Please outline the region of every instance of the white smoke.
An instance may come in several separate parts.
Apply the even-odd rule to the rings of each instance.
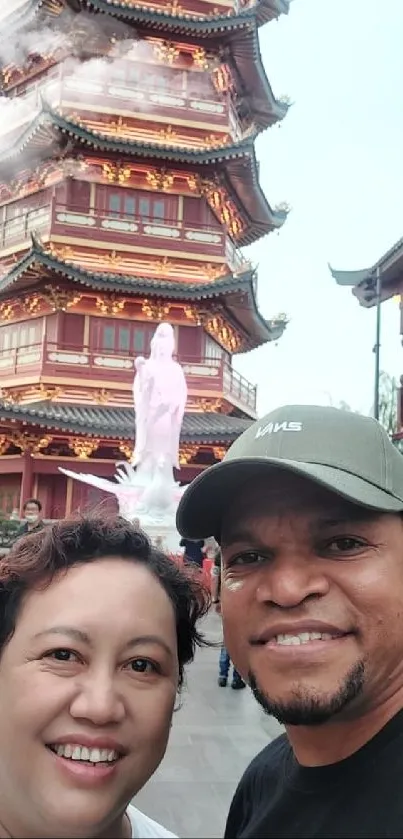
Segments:
[[[31,56],[38,54],[45,54],[52,53],[65,44],[62,34],[49,26],[30,30],[26,29],[18,33],[11,33],[8,39],[6,30],[6,37],[0,43],[0,60],[2,64],[7,66],[12,64],[21,65]]]
[[[109,62],[117,60],[118,56],[127,53],[131,48],[137,37],[135,31],[120,22],[83,12],[79,15],[66,11],[63,16],[64,24],[63,29],[50,26],[39,25],[15,32],[11,25],[7,29],[7,18],[23,4],[18,0],[7,0],[7,13],[1,0],[0,22],[2,37],[0,43],[0,64],[5,68],[13,65],[22,66],[40,56],[52,55],[57,60],[63,56],[70,55],[67,59],[62,59],[58,66],[64,77],[72,80],[76,79],[74,98],[79,101],[85,94],[85,85],[95,81],[106,80]],[[32,121],[41,112],[43,100],[52,106],[60,105],[62,90],[61,85],[50,70],[50,81],[41,80],[22,96],[0,95],[0,148],[7,143],[7,135]],[[89,35],[99,38],[103,48],[103,58],[92,58],[88,54]]]
[[[0,10],[0,26],[2,27],[5,20],[11,15],[13,15],[26,4],[26,0],[7,0],[7,3],[3,4]]]
[[[54,25],[44,23],[38,18],[36,25],[30,25],[17,31],[13,25],[7,23],[13,9],[11,0],[1,0],[2,9],[0,16],[1,39],[0,44],[0,62],[4,65],[13,64],[22,65],[30,56],[52,54],[61,48],[66,52],[79,53],[84,54],[88,47],[88,42],[95,37],[103,38],[110,43],[111,50],[120,42],[126,41],[132,43],[138,38],[135,30],[120,21],[100,15],[96,16],[86,11],[76,14],[72,11],[66,10]],[[14,0],[14,11],[21,5],[20,0]]]
[[[119,81],[120,64],[123,57],[133,57],[138,62],[148,62],[154,55],[155,46],[148,41],[138,39],[135,30],[113,19],[84,12],[78,14],[64,13],[63,19],[69,21],[64,32],[61,27],[39,26],[16,33],[10,30],[7,38],[7,20],[4,20],[0,45],[0,63],[4,66],[15,64],[20,67],[35,56],[52,55],[60,62],[49,73],[46,79],[39,79],[23,97],[0,96],[0,151],[7,147],[11,131],[18,133],[20,127],[22,132],[41,111],[44,103],[53,108],[59,107],[63,101],[88,102],[90,94],[99,95],[105,89],[106,83],[115,77],[115,85],[123,90],[120,107],[144,111],[150,109],[150,101],[144,93],[137,90],[135,82]],[[198,73],[191,73],[191,94],[196,95],[200,77]],[[100,58],[90,54],[88,45],[98,38]],[[151,67],[153,75],[167,73],[167,66],[155,64]],[[131,85],[131,89],[125,101],[124,92]],[[14,0],[15,9],[19,0]],[[170,88],[167,93],[176,92]]]

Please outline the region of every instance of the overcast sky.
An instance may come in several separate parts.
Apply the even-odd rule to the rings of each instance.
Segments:
[[[338,269],[369,268],[403,233],[403,89],[403,0],[293,0],[289,15],[264,26],[260,35],[264,63],[275,95],[288,94],[294,104],[280,127],[273,127],[263,134],[257,145],[262,184],[272,206],[285,199],[293,208],[281,232],[269,235],[249,249],[249,255],[259,266],[259,306],[265,318],[285,311],[291,320],[279,345],[269,344],[237,359],[236,367],[259,386],[259,414],[285,403],[338,404],[341,399],[366,414],[372,410],[375,330],[375,311],[362,309],[348,288],[338,288],[328,271],[328,262]],[[398,377],[403,371],[398,302],[394,300],[382,305],[381,368]]]

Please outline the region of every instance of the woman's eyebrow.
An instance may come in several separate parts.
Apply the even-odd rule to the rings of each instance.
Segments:
[[[68,626],[58,626],[50,627],[37,633],[34,637],[37,638],[42,637],[48,635],[55,634],[69,636],[75,640],[91,645],[91,641],[89,635],[85,632],[74,627]]]
[[[50,627],[38,633],[33,637],[37,638],[54,634],[68,636],[73,639],[92,647],[90,636],[85,632],[74,627],[60,625]],[[172,657],[173,652],[162,636],[154,634],[143,635],[135,636],[129,640],[125,646],[126,649],[143,644],[158,644],[168,655]]]

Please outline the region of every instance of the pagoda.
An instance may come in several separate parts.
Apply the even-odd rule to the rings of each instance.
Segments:
[[[233,369],[233,356],[280,338],[287,323],[284,315],[265,320],[257,306],[257,275],[240,250],[284,224],[288,206],[271,207],[261,189],[254,145],[258,134],[286,117],[288,102],[274,97],[259,54],[259,27],[288,11],[290,0],[169,0],[7,0],[0,12],[0,362],[0,513],[9,513],[30,496],[40,497],[46,518],[59,517],[98,502],[97,491],[63,476],[58,467],[73,468],[78,460],[80,471],[111,478],[117,461],[132,457],[134,438],[133,378],[135,356],[148,355],[150,339],[160,321],[168,321],[175,329],[177,359],[184,367],[189,395],[181,442],[179,482],[189,482],[200,470],[221,459],[230,444],[256,416],[256,388]]]

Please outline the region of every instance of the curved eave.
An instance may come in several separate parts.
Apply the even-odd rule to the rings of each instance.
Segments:
[[[86,5],[94,11],[137,24],[148,24],[153,27],[173,31],[182,34],[192,32],[213,34],[238,29],[255,19],[256,13],[254,8],[233,16],[226,14],[213,15],[208,18],[200,15],[182,14],[173,14],[168,11],[154,11],[141,4],[126,5],[125,2],[102,0],[86,0]]]
[[[282,14],[288,14],[292,0],[257,0],[256,7],[256,17],[258,25],[260,26],[274,19],[278,19]]]
[[[371,269],[365,269],[349,271],[342,271],[334,269],[329,265],[330,272],[337,284],[343,287],[350,287],[353,293],[358,299],[361,305],[367,308],[372,307],[376,302],[376,276]]]
[[[283,14],[287,14],[289,10],[290,0],[256,0],[238,14],[217,14],[206,17],[200,15],[184,14],[173,14],[167,11],[153,11],[140,3],[128,6],[124,1],[115,0],[111,2],[107,0],[75,0],[74,4],[69,4],[72,11],[78,11],[79,8],[89,10],[135,25],[141,25],[147,28],[179,34],[194,34],[206,37],[239,30],[256,20],[257,24],[261,26]],[[52,16],[52,11],[43,7],[43,0],[28,0],[20,9],[3,19],[3,23],[7,18],[8,28],[12,26],[16,31],[30,24],[33,18],[40,12],[46,17]]]
[[[258,170],[254,148],[254,136],[231,145],[207,150],[192,150],[159,144],[152,144],[134,140],[128,141],[108,137],[54,111],[44,105],[42,110],[19,137],[14,139],[12,147],[0,154],[0,172],[8,173],[13,160],[23,153],[27,153],[29,145],[38,145],[42,134],[46,143],[53,134],[55,139],[58,134],[95,149],[119,154],[126,157],[132,155],[139,157],[167,160],[203,167],[225,164],[225,173],[230,190],[235,194],[237,203],[244,209],[245,228],[237,243],[241,247],[251,244],[265,234],[282,226],[287,218],[287,212],[272,210],[259,183]]]
[[[271,338],[269,339],[272,341],[278,341],[282,336],[288,324],[287,318],[274,318],[266,322],[268,327],[270,331]]]
[[[117,291],[121,293],[168,298],[179,300],[203,300],[212,299],[243,290],[253,282],[253,272],[249,271],[241,275],[230,274],[213,282],[185,284],[181,281],[154,280],[146,277],[136,277],[119,274],[96,272],[91,272],[75,264],[58,258],[48,253],[43,249],[38,240],[33,237],[33,245],[29,252],[5,274],[0,279],[0,294],[5,294],[21,279],[37,268],[42,267],[49,270],[52,275],[56,274],[83,287],[99,290]],[[31,285],[38,281],[34,278]]]
[[[189,164],[198,164],[209,165],[233,159],[245,157],[253,151],[253,138],[228,145],[224,145],[217,148],[203,150],[157,143],[148,143],[138,140],[128,140],[113,138],[89,128],[83,123],[66,117],[50,108],[44,104],[42,110],[13,142],[13,148],[9,148],[0,153],[0,168],[4,167],[23,152],[31,141],[46,129],[53,129],[95,149],[122,154],[173,160]]]
[[[251,144],[248,157],[243,160],[232,160],[227,167],[227,176],[230,181],[231,185],[247,215],[249,223],[237,241],[237,246],[244,247],[251,244],[264,235],[274,230],[282,227],[286,220],[288,214],[286,210],[278,210],[272,209],[266,198],[259,181],[258,166],[253,144]]]
[[[252,29],[240,34],[232,40],[230,47],[232,60],[240,82],[245,88],[245,93],[248,97],[249,106],[256,128],[261,131],[284,119],[289,109],[289,105],[276,99],[265,71],[260,49],[257,27],[256,24]]]
[[[223,26],[223,32],[246,19],[256,19],[259,26],[277,18],[282,14],[288,14],[291,0],[256,0],[248,5],[246,9],[237,15],[212,15],[207,20],[199,16],[188,14],[183,15],[177,14],[173,15],[169,12],[164,13],[158,12],[153,12],[140,4],[134,4],[128,8],[124,2],[104,0],[86,0],[87,5],[97,11],[102,13],[120,17],[128,21],[143,22],[143,15],[150,17],[154,20],[159,19],[166,23],[168,17],[170,25],[177,23],[181,25],[186,24],[191,26],[198,25],[200,32],[201,24],[206,23],[214,27],[218,25]]]
[[[358,299],[362,306],[371,307],[376,304],[376,283],[378,270],[381,276],[381,301],[387,300],[396,294],[403,294],[403,238],[395,243],[372,267],[360,270],[342,271],[334,269],[329,265],[330,272],[338,285],[351,287],[353,293]]]
[[[75,404],[60,404],[43,401],[29,405],[12,405],[0,400],[0,422],[19,422],[43,430],[77,434],[109,440],[125,440],[134,441],[135,431],[135,414],[132,408],[106,407]],[[214,443],[231,443],[251,424],[252,420],[211,412],[195,413],[185,413],[180,438],[182,443],[195,443],[208,445]]]
[[[140,4],[134,4],[129,7],[124,2],[104,0],[85,0],[85,5],[97,12],[138,24],[148,24],[156,28],[164,29],[183,34],[194,32],[198,34],[210,34],[223,33],[239,29],[249,22],[256,20],[260,26],[289,12],[290,0],[256,0],[238,14],[212,14],[208,18],[188,13],[182,14],[150,10],[145,6]]]
[[[287,324],[286,320],[266,320],[262,315],[258,309],[255,290],[256,284],[254,275],[250,275],[244,285],[242,292],[233,294],[227,297],[225,301],[226,308],[231,312],[233,322],[238,323],[241,327],[250,337],[248,344],[248,349],[254,349],[266,343],[279,340],[285,329]]]
[[[353,287],[372,278],[372,269],[365,269],[349,271],[343,271],[332,268],[329,263],[329,269],[333,278],[335,279],[337,284],[343,286],[348,286]]]

